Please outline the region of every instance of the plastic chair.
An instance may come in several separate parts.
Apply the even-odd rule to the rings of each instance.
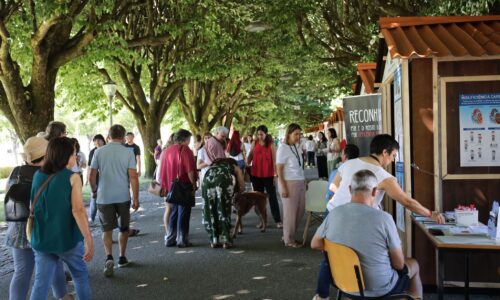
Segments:
[[[308,183],[308,189],[305,196],[305,210],[307,215],[306,222],[303,235],[303,245],[305,245],[307,237],[308,230],[311,223],[312,218],[314,223],[316,221],[321,223],[323,219],[323,214],[326,209],[325,194],[328,184],[328,182],[323,180],[315,180]]]
[[[364,280],[358,255],[354,250],[344,245],[332,242],[328,240],[324,239],[325,256],[329,263],[331,273],[335,287],[338,289],[337,299],[340,300],[344,296],[351,299],[407,299],[414,300],[409,294],[397,294],[384,297],[368,297],[364,296]]]

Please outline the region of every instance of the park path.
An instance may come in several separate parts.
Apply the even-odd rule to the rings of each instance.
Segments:
[[[163,243],[164,235],[162,220],[164,205],[161,199],[141,190],[140,196],[142,208],[134,216],[134,226],[141,229],[141,235],[129,239],[127,255],[132,262],[129,267],[115,270],[115,277],[106,279],[102,274],[105,257],[100,236],[100,228],[93,228],[96,249],[94,260],[88,264],[89,268],[93,298],[109,300],[120,299],[271,299],[311,299],[314,294],[318,269],[322,254],[307,247],[296,249],[285,248],[280,244],[281,232],[270,219],[268,231],[262,234],[255,226],[259,221],[252,211],[243,220],[245,233],[235,240],[235,249],[210,249],[207,235],[201,223],[201,198],[197,196],[197,204],[192,213],[190,235],[190,239],[195,247],[182,249],[165,247]],[[2,245],[0,249],[0,299],[8,299],[8,286],[12,273],[12,267],[9,249]],[[308,179],[317,179],[317,169],[306,169]],[[487,300],[500,298],[488,296],[474,296],[474,299]],[[435,295],[427,295],[424,299],[436,299]],[[318,225],[314,225],[309,232],[311,236]],[[117,258],[117,243],[114,247],[115,261]],[[462,299],[458,295],[447,299]],[[332,298],[336,294],[332,288]]]

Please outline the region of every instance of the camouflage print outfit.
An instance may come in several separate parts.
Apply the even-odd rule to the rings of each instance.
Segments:
[[[234,192],[235,180],[233,167],[226,164],[220,164],[209,167],[204,177],[202,187],[202,195],[204,202],[203,216],[206,230],[209,236],[211,244],[226,243],[232,243],[230,231],[231,227],[231,206]]]

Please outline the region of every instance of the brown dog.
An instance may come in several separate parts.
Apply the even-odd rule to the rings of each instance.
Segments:
[[[265,232],[267,224],[267,212],[266,208],[267,204],[267,195],[263,193],[253,191],[255,192],[246,192],[236,195],[234,205],[237,213],[237,217],[235,226],[233,232],[232,237],[235,238],[238,233],[241,234],[242,232],[242,217],[248,213],[253,206],[256,213],[260,218],[261,222],[257,227],[261,229],[261,232]]]

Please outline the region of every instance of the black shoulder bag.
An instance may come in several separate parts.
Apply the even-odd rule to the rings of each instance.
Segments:
[[[173,179],[168,193],[166,197],[166,202],[179,205],[186,206],[191,206],[191,207],[195,206],[195,197],[193,192],[195,187],[190,183],[185,183],[180,180],[181,164],[181,152],[185,148],[181,147],[178,158],[178,167],[177,178]]]

